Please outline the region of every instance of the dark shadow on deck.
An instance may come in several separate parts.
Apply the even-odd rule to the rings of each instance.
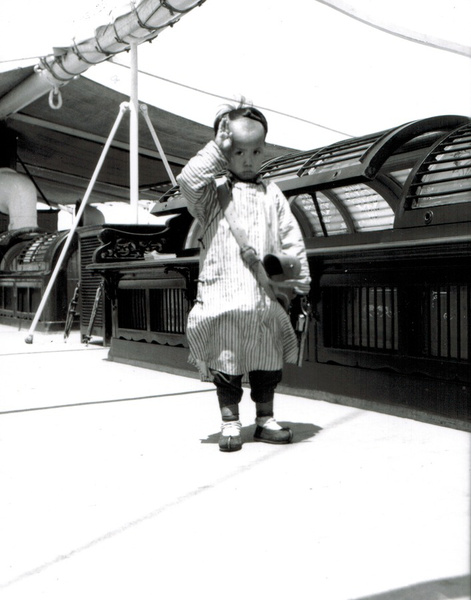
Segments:
[[[296,423],[283,421],[279,421],[280,425],[291,428],[293,432],[293,439],[292,443],[299,443],[311,438],[320,432],[322,428],[311,423]],[[241,433],[242,441],[244,443],[254,442],[253,437],[255,429],[255,425],[242,427]],[[206,438],[201,440],[201,443],[208,444],[218,444],[220,433],[219,431],[216,433],[212,433]]]

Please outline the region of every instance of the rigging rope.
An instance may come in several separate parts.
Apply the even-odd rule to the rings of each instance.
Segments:
[[[312,125],[344,136],[349,138],[356,137],[352,134],[329,127],[313,121],[274,109],[257,105],[258,109],[280,115]],[[234,99],[211,92],[207,91],[163,77],[154,74],[143,70],[139,70],[139,73],[190,90],[199,93],[212,97],[233,102]],[[109,61],[120,67],[129,69],[129,66],[119,62],[114,57]]]
[[[363,13],[356,7],[342,0],[316,0],[316,1],[342,13],[365,24],[384,32],[412,42],[419,43],[431,47],[465,56],[471,59],[471,47],[440,38],[438,38],[404,28],[400,26],[394,26],[390,24],[386,24]]]

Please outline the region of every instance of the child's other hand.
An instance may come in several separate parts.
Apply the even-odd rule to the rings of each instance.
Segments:
[[[294,291],[299,295],[303,296],[309,294],[310,288],[310,284],[300,283],[302,282],[297,282],[297,283],[294,287]]]
[[[232,146],[232,133],[230,132],[229,125],[227,117],[223,117],[220,122],[219,126],[218,131],[215,138],[215,142],[218,146],[227,159],[229,159],[231,154]]]
[[[299,295],[307,295],[310,290],[310,283],[305,283],[299,280],[295,279],[288,279],[277,283],[277,287],[281,288],[294,290],[295,293]]]

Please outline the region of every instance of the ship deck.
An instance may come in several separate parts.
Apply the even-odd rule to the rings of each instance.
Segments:
[[[470,432],[407,418],[283,393],[276,395],[276,418],[292,427],[295,441],[287,447],[253,442],[253,406],[246,392],[241,405],[244,444],[242,451],[228,454],[218,451],[219,414],[213,385],[188,377],[112,362],[101,343],[82,344],[76,331],[65,344],[62,334],[35,333],[33,344],[25,344],[26,331],[0,325],[1,389],[0,595],[2,599],[172,599],[309,598],[320,600],[469,600],[470,532]]]

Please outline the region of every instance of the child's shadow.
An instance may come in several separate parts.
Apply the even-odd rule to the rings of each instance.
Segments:
[[[313,437],[322,430],[322,428],[311,423],[297,423],[282,421],[278,423],[284,427],[289,427],[293,433],[293,438],[292,443],[299,443]],[[255,425],[241,427],[241,433],[242,443],[254,442],[253,436],[255,431]],[[200,440],[202,444],[218,444],[220,432],[209,434],[205,439]]]

